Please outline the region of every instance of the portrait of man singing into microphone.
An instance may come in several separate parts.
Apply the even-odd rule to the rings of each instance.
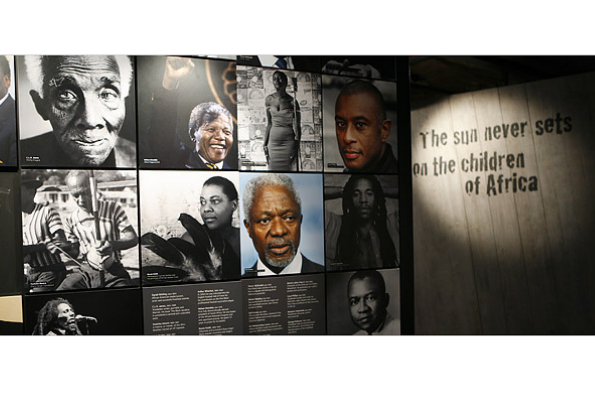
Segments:
[[[90,321],[96,324],[98,319],[80,315],[76,315],[72,304],[67,300],[63,298],[57,298],[47,302],[38,314],[37,324],[32,335],[62,336],[60,335],[83,335],[78,323],[83,323],[86,325]]]
[[[53,293],[30,295],[25,298],[23,313],[25,324],[24,333],[28,335],[60,336],[85,335],[142,335],[142,311],[140,289],[116,289],[108,291],[96,291],[71,292],[61,295]]]

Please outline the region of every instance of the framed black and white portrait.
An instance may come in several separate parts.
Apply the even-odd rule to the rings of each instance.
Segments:
[[[348,174],[325,174],[324,181],[325,217],[325,251],[327,271],[379,268],[395,268],[400,266],[399,255],[399,222],[398,175]]]
[[[312,73],[270,69],[255,67],[238,66],[238,117],[239,165],[241,170],[289,172],[299,171],[322,172],[322,126],[321,83],[320,76]]]
[[[24,291],[30,293],[106,288],[131,287],[139,285],[139,271],[137,179],[136,170],[93,170],[23,169],[21,179],[22,240],[23,267],[25,276]]]
[[[143,284],[187,283],[239,279],[240,264],[239,179],[239,172],[179,171],[140,171],[141,222],[141,251]]]
[[[399,335],[401,331],[400,302],[400,269],[386,269],[384,270],[365,270],[334,273],[327,273],[326,277],[327,295],[327,333],[331,335]]]
[[[142,168],[194,169],[221,169],[232,170],[237,169],[237,121],[236,62],[232,61],[186,57],[160,56],[145,56],[137,58],[138,75],[139,123],[139,163]]]
[[[127,56],[28,56],[17,56],[19,75],[18,93],[19,103],[20,157],[22,167],[67,168],[136,168],[136,113],[134,59]]]

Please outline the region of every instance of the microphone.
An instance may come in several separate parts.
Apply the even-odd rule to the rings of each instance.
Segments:
[[[76,323],[83,322],[83,321],[88,323],[89,322],[97,323],[98,321],[95,317],[79,315],[76,315],[75,317]]]

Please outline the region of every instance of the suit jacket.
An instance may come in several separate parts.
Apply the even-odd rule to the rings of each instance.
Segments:
[[[302,266],[301,273],[313,273],[324,272],[324,267],[317,263],[313,262],[307,258],[302,253]],[[245,273],[242,276],[242,278],[254,278],[258,277],[257,268],[257,261],[251,268],[247,269]]]
[[[200,158],[196,152],[193,152],[193,153],[189,155],[188,159],[185,164],[186,168],[201,169],[210,170],[206,165]],[[231,168],[224,160],[223,163],[222,169],[227,170],[231,169]]]
[[[53,132],[51,131],[46,133],[30,138],[21,141],[21,157],[22,163],[26,165],[35,164],[44,166],[61,167],[78,167],[66,153],[62,150],[55,137]],[[136,145],[132,142],[119,137],[113,150],[104,163],[96,167],[109,168],[136,168]],[[37,163],[26,160],[26,156],[39,156],[40,161]]]
[[[1,160],[0,166],[17,166],[16,125],[16,117],[15,102],[13,98],[9,95],[0,107],[0,162]]]

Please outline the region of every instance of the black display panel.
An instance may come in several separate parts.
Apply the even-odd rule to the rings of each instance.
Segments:
[[[19,224],[20,208],[20,175],[16,172],[0,172],[0,272],[0,295],[13,295],[21,293],[22,285],[22,272],[21,241]]]
[[[244,323],[244,334],[251,335],[321,335],[326,334],[324,274],[249,279],[242,280]]]
[[[242,299],[241,284],[238,280],[233,282],[196,284],[177,286],[156,287],[143,289],[144,326],[146,335],[238,335],[243,333],[242,317]]]

